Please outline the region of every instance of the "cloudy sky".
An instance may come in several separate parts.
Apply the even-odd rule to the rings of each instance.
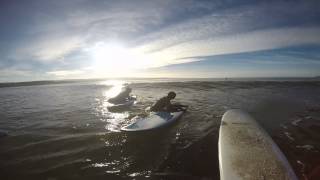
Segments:
[[[233,0],[117,0],[56,0],[52,1],[46,0],[0,0],[0,82],[54,79],[120,77],[275,77],[320,76],[320,0],[315,0],[282,0],[273,1]]]

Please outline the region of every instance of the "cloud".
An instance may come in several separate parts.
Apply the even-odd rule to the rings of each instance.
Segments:
[[[6,56],[10,59],[18,60],[37,61],[43,62],[54,61],[60,61],[69,54],[75,51],[80,51],[93,45],[97,42],[106,41],[127,41],[134,37],[138,36],[149,28],[161,24],[168,15],[169,17],[169,12],[166,7],[170,7],[170,3],[164,1],[151,3],[145,0],[143,8],[140,4],[130,2],[124,3],[120,2],[106,1],[74,1],[68,2],[58,1],[56,2],[39,2],[35,3],[37,8],[24,4],[26,12],[19,12],[19,17],[25,17],[26,22],[21,22],[18,27],[12,27],[12,33],[5,32],[8,36],[12,36],[10,41],[13,45],[3,50],[8,52]],[[11,12],[19,11],[21,4],[10,4]],[[20,21],[20,19],[13,19],[13,21]],[[0,37],[0,44],[7,44],[2,42]],[[22,38],[15,38],[20,35]],[[24,29],[23,33],[20,29]]]
[[[284,28],[254,31],[246,33],[231,35],[225,37],[211,38],[199,40],[195,40],[182,43],[150,53],[149,56],[151,58],[155,61],[154,66],[162,66],[172,64],[184,63],[186,58],[197,57],[202,56],[207,56],[229,54],[249,52],[257,51],[274,49],[293,46],[300,45],[316,44],[320,45],[320,27],[305,27],[300,28]],[[198,60],[195,58],[193,58],[193,60]]]
[[[317,22],[315,13],[310,13],[314,8],[312,3],[300,2],[270,2],[266,3],[251,3],[251,4],[215,10],[204,16],[190,18],[167,26],[166,27],[155,31],[149,34],[142,36],[134,41],[135,45],[143,45],[143,49],[149,51],[155,51],[182,43],[197,40],[211,38],[209,39],[235,35],[253,31],[271,29],[289,27],[300,27],[307,22],[313,21]]]
[[[46,37],[46,36],[34,39],[35,40],[30,40],[30,42],[24,42],[11,51],[11,53],[8,57],[17,60],[33,60],[45,62],[52,61],[59,61],[63,60],[64,56],[65,56],[70,53],[74,50],[79,48],[82,46],[83,40],[82,38],[70,35],[70,36],[65,35],[63,36],[50,36]]]
[[[7,68],[5,69],[0,69],[0,74],[1,74],[0,78],[0,82],[5,82],[22,81],[27,81],[34,80],[40,78],[38,79],[44,78],[40,76],[36,77],[37,74],[38,73],[30,70],[22,70],[14,68]]]
[[[9,68],[11,69],[0,69],[0,73],[2,77],[7,77],[15,75],[26,76],[28,76],[32,74],[32,71],[22,70],[17,70],[13,68]]]
[[[82,71],[83,70],[68,70],[70,71],[65,70],[63,71],[51,71],[46,73],[50,75],[61,76],[65,76],[76,75],[80,75],[86,72]]]
[[[318,0],[302,1],[279,1],[257,2],[244,0],[235,2],[221,1],[174,0],[152,1],[145,0],[137,1],[117,1],[77,0],[65,1],[59,0],[50,2],[46,1],[34,1],[34,3],[21,3],[13,2],[5,8],[0,8],[0,23],[7,25],[4,29],[0,29],[0,51],[6,60],[14,62],[17,68],[21,63],[34,62],[41,64],[44,70],[49,72],[45,75],[60,76],[70,73],[75,76],[80,75],[80,71],[90,66],[91,56],[87,54],[85,50],[94,47],[97,42],[124,44],[128,51],[144,55],[144,59],[148,60],[147,67],[157,67],[203,60],[200,56],[208,56],[259,51],[279,48],[314,44],[319,45],[320,24],[318,20],[320,16]]]
[[[105,1],[79,1],[77,0],[66,3],[61,1],[48,3],[42,3],[39,7],[50,6],[57,11],[49,11],[47,12],[36,9],[32,16],[33,27],[28,26],[28,37],[21,42],[17,42],[16,47],[11,52],[10,57],[14,59],[28,59],[46,62],[47,61],[59,61],[69,54],[75,51],[79,51],[93,45],[97,42],[120,41],[126,43],[133,48],[146,53],[155,53],[167,52],[161,58],[168,55],[168,53],[173,53],[198,50],[198,45],[203,48],[198,52],[203,52],[205,56],[208,52],[207,48],[220,48],[213,44],[229,45],[228,42],[237,43],[240,42],[232,42],[245,36],[250,39],[250,33],[253,38],[260,39],[258,31],[264,31],[282,29],[279,25],[291,28],[305,22],[305,18],[314,19],[317,12],[312,8],[315,3],[313,1],[307,2],[279,2],[257,3],[243,1],[237,6],[226,3],[219,3],[199,2],[191,0],[185,1],[178,0],[172,1],[141,1],[137,2],[121,1],[117,2]],[[176,59],[184,58],[185,56],[178,57],[164,60],[173,63],[180,63],[172,60]],[[219,53],[223,53],[222,50],[215,50],[213,54]],[[201,40],[205,43],[210,43],[207,47],[201,44]],[[293,24],[287,17],[295,19]],[[310,15],[301,16],[308,11]],[[208,41],[219,41],[213,43]],[[261,35],[267,35],[262,32]]]

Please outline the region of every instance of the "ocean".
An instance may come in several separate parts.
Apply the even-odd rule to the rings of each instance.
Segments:
[[[48,180],[71,179],[206,179],[219,180],[218,152],[217,147],[219,126],[222,115],[229,109],[240,108],[250,113],[272,137],[282,150],[293,167],[297,175],[302,179],[315,179],[320,173],[320,81],[297,79],[248,79],[244,80],[224,79],[120,79],[116,80],[100,80],[45,82],[15,83],[1,84],[0,93],[0,131],[8,134],[0,138],[0,179],[44,179]],[[121,132],[120,128],[130,123],[133,117],[141,114],[158,99],[165,95],[170,91],[175,91],[178,95],[173,101],[190,106],[188,111],[175,123],[170,126],[147,132],[129,133]],[[122,111],[110,112],[107,107],[109,98],[116,95],[124,84],[128,84],[133,89],[132,94],[138,97],[136,104],[130,108]]]

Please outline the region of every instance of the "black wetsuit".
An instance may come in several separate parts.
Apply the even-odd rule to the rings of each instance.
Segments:
[[[156,102],[150,109],[152,111],[171,111],[172,107],[172,105],[170,101],[170,98],[166,96],[167,97],[163,97]]]

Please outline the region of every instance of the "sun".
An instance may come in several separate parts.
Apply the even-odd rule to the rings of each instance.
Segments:
[[[127,74],[137,70],[147,68],[149,64],[148,59],[145,55],[136,51],[132,49],[127,48],[119,43],[105,43],[101,42],[96,44],[89,50],[93,60],[93,69],[97,72],[104,72],[110,74]]]

